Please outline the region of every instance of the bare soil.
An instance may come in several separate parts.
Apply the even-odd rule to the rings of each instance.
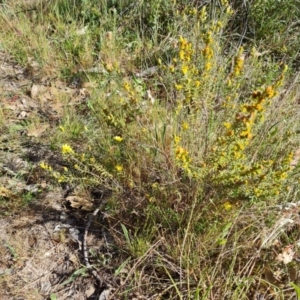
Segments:
[[[1,172],[0,185],[0,299],[5,300],[62,299],[107,299],[108,292],[83,265],[82,238],[87,217],[87,213],[81,213],[71,207],[66,200],[66,191],[61,187],[51,185],[39,168],[40,161],[45,160],[53,164],[59,164],[59,155],[52,153],[47,142],[47,135],[57,126],[66,106],[84,102],[89,94],[87,88],[75,86],[70,87],[68,83],[59,80],[40,71],[34,61],[29,62],[26,68],[19,65],[5,53],[0,53],[0,81],[2,121],[0,140],[0,167]],[[87,244],[89,251],[93,251],[94,257],[103,257],[101,263],[104,267],[105,255],[109,255],[107,238],[100,229],[102,226],[94,226],[88,235]],[[103,271],[106,275],[106,282],[110,281],[111,273],[106,266]],[[62,93],[69,100],[64,103],[58,100]],[[104,248],[106,253],[99,254]]]

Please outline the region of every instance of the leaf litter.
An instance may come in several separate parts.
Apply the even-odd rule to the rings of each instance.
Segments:
[[[15,63],[6,53],[0,52],[0,67],[1,71],[0,84],[1,98],[0,102],[3,118],[0,152],[1,161],[0,168],[2,175],[0,181],[0,212],[2,216],[0,220],[1,229],[0,234],[0,274],[1,278],[0,289],[0,298],[4,300],[17,299],[79,299],[97,299],[105,294],[97,287],[94,277],[79,273],[81,257],[80,237],[84,223],[84,219],[79,213],[77,217],[65,206],[66,202],[62,191],[58,188],[48,186],[47,179],[34,179],[37,163],[48,155],[49,159],[54,161],[57,157],[40,147],[39,153],[33,153],[36,149],[36,143],[33,139],[42,139],[44,134],[52,129],[54,122],[62,117],[66,106],[77,105],[85,101],[89,95],[89,87],[77,88],[71,88],[65,83],[49,76],[33,81],[24,68]],[[89,210],[91,203],[83,198],[70,195],[68,199],[71,204],[71,209],[79,207]],[[88,240],[88,244],[93,243],[96,249],[102,245],[101,239],[92,237],[96,234],[91,233]],[[26,197],[39,199],[27,207],[23,206]],[[24,159],[24,155],[30,160],[30,164]],[[73,279],[72,274],[79,275]]]

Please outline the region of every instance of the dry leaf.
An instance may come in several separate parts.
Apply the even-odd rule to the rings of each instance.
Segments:
[[[271,268],[265,267],[264,272],[265,277],[268,282],[272,284],[275,284],[275,286],[277,282],[278,284],[278,280],[274,275],[272,270],[269,269]]]
[[[150,100],[151,104],[154,104],[155,103],[155,99],[152,95],[150,90],[148,90],[146,91],[148,99]]]
[[[61,116],[63,114],[64,108],[63,103],[59,101],[55,101],[57,102],[52,102],[50,106],[51,106],[52,111],[53,111],[59,116]]]
[[[298,162],[300,158],[300,148],[298,148],[295,152],[292,160],[290,164],[291,169],[295,168],[298,163]]]
[[[272,244],[272,246],[279,248],[281,246],[281,242],[277,239],[275,239]]]
[[[277,261],[282,262],[285,264],[286,264],[290,263],[293,259],[295,253],[292,248],[294,246],[288,246],[283,249],[282,253],[278,254],[278,256],[276,258]]]
[[[298,274],[297,270],[295,266],[291,266],[288,271],[289,273],[289,278],[291,282],[295,282],[297,278],[297,274]]]
[[[73,240],[80,243],[80,231],[76,228],[71,227],[70,229],[69,227],[69,233],[70,235]]]
[[[95,290],[95,289],[94,285],[90,285],[85,291],[85,294],[87,298],[88,298],[94,294]]]
[[[80,262],[77,256],[73,254],[70,254],[69,259],[76,267],[79,267],[80,266]]]
[[[87,33],[88,27],[89,26],[86,26],[82,28],[77,30],[76,33],[78,35],[85,35]]]
[[[12,195],[11,191],[10,191],[4,187],[1,187],[0,185],[0,196],[3,197],[10,197]]]
[[[97,82],[88,81],[90,82],[85,82],[82,84],[82,88],[83,88],[90,89],[88,88],[92,89],[97,87]]]
[[[271,50],[267,50],[262,52],[257,51],[254,47],[254,49],[252,49],[251,55],[254,57],[260,57],[264,55],[269,53],[270,51]]]
[[[45,92],[46,88],[44,85],[41,85],[33,84],[31,88],[30,94],[31,98],[36,98],[40,94],[44,92]]]
[[[18,117],[17,115],[18,119],[25,119],[28,115],[29,114],[25,111],[21,111],[18,115]]]
[[[48,90],[44,93],[43,94],[43,95],[39,97],[42,101],[43,102],[48,102],[48,101],[53,99],[53,97],[52,93]]]
[[[79,209],[81,209],[89,211],[93,208],[93,204],[89,199],[76,196],[70,196],[65,199],[70,202],[71,207]]]
[[[99,300],[108,300],[109,298],[109,294],[110,296],[111,289],[109,288],[110,289],[105,289],[100,295]]]
[[[26,99],[24,98],[20,98],[20,102],[24,109],[27,109],[28,108],[28,104]]]
[[[49,124],[41,124],[36,127],[33,127],[27,130],[27,135],[33,137],[38,137],[43,133],[49,128]]]

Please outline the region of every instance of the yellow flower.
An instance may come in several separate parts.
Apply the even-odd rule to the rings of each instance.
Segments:
[[[232,8],[231,8],[229,4],[226,9],[226,13],[227,15],[231,15],[233,12]]]
[[[154,203],[155,201],[155,197],[150,197],[148,201],[151,203]]]
[[[240,69],[236,68],[234,73],[237,77],[238,76],[241,74]]]
[[[217,24],[217,28],[216,29],[218,30],[222,28],[223,24],[221,21],[218,21]]]
[[[252,135],[250,131],[248,130],[244,130],[246,131],[242,131],[240,134],[241,139],[242,138],[246,138],[251,139],[252,137]]]
[[[242,156],[243,155],[239,152],[236,152],[235,150],[234,155],[235,160],[236,159],[240,159]]]
[[[205,70],[208,71],[210,70],[212,66],[210,62],[207,62],[205,65]]]
[[[116,165],[115,168],[117,171],[118,172],[122,172],[123,168],[124,167],[120,165]]]
[[[208,46],[206,46],[202,51],[203,56],[207,59],[208,59],[208,60],[212,58],[213,54],[214,54],[213,49]]]
[[[268,98],[272,98],[275,94],[275,92],[272,86],[267,86],[265,90],[265,94],[266,94]]]
[[[187,65],[183,65],[181,71],[182,69],[182,73],[185,75],[188,71],[188,66]]]
[[[190,12],[192,15],[196,15],[198,11],[197,8],[194,8],[190,10]]]
[[[204,41],[206,44],[207,45],[211,44],[213,40],[212,37],[212,32],[210,31],[206,34],[207,35],[203,37]]]
[[[176,150],[176,159],[184,163],[189,163],[190,161],[188,154],[189,154],[187,150],[185,148],[181,147],[177,147]]]
[[[179,136],[175,135],[174,138],[175,145],[176,144],[178,144],[180,142],[181,138]]]
[[[42,169],[47,169],[47,163],[46,165],[43,161],[42,163],[41,161],[40,166]]]
[[[122,142],[123,140],[124,139],[120,136],[115,136],[113,139],[117,142]]]
[[[41,162],[40,165],[41,168],[45,170],[51,171],[52,169],[53,168],[46,163],[45,162]]]
[[[262,190],[261,190],[257,188],[253,190],[255,191],[254,192],[257,197],[261,196],[262,194]]]
[[[65,143],[62,147],[62,153],[65,154],[73,154],[74,152],[70,145],[66,144]]]
[[[238,143],[237,141],[236,147],[238,151],[241,150],[242,152],[245,148],[245,147],[244,143],[243,143],[239,141]]]
[[[65,176],[62,176],[62,175],[58,177],[57,180],[59,183],[65,182],[66,180]]]
[[[202,22],[203,22],[207,19],[207,15],[206,6],[203,6],[200,12],[199,17]]]
[[[131,92],[131,87],[129,83],[127,82],[125,82],[124,85],[125,90],[129,92],[130,90]]]
[[[285,172],[283,172],[280,176],[280,180],[285,180],[288,176],[289,175]]]
[[[230,123],[226,122],[224,122],[223,125],[228,129],[230,129],[232,125]]]
[[[244,61],[244,57],[242,56],[238,56],[240,57],[237,57],[236,61],[236,65],[235,65],[237,69],[241,70],[243,67]]]
[[[169,68],[172,73],[176,70],[175,69],[174,65],[170,65]]]
[[[179,84],[175,84],[176,91],[177,89],[178,91],[182,89],[183,87],[183,85]]]
[[[188,44],[187,39],[186,39],[181,36],[180,36],[179,40],[180,44],[180,49],[186,49],[186,48]]]
[[[259,111],[260,111],[264,110],[263,106],[259,103],[255,105],[255,108]]]
[[[232,207],[231,203],[228,201],[224,203],[223,206],[225,210],[230,210]]]
[[[182,125],[182,129],[184,130],[188,130],[189,126],[188,123],[184,122]]]
[[[184,60],[185,56],[185,54],[184,50],[180,50],[179,53],[179,58],[182,60]]]

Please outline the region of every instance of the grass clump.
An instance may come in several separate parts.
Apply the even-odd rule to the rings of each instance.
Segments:
[[[44,161],[40,166],[51,174],[56,181],[89,187],[101,187],[114,191],[106,204],[107,219],[112,228],[118,228],[114,233],[125,245],[119,256],[132,261],[132,268],[115,294],[125,299],[128,292],[125,283],[130,283],[128,290],[138,290],[150,295],[160,295],[161,299],[248,299],[260,293],[285,293],[278,282],[285,282],[283,277],[275,283],[268,279],[262,261],[275,265],[275,258],[269,255],[276,239],[283,244],[296,242],[290,237],[283,238],[284,234],[278,233],[269,240],[264,235],[277,230],[280,213],[275,207],[295,200],[297,196],[296,188],[299,181],[297,168],[298,130],[298,115],[294,108],[298,104],[295,100],[299,92],[289,72],[289,62],[257,55],[261,41],[240,45],[226,33],[235,12],[229,1],[221,1],[216,4],[199,4],[182,1],[151,1],[151,7],[143,1],[138,1],[136,6],[112,2],[102,3],[79,1],[80,11],[63,1],[54,1],[53,6],[48,7],[43,18],[29,21],[15,15],[20,22],[56,26],[52,33],[43,35],[44,43],[37,46],[37,53],[43,64],[49,64],[48,50],[53,49],[52,56],[56,57],[55,70],[67,75],[66,69],[83,71],[86,78],[95,84],[84,110],[67,110],[51,142],[61,146],[61,151],[68,166],[58,171]],[[11,53],[18,57],[21,48],[25,62],[29,55],[25,47],[14,40],[12,45],[4,35],[2,45],[13,48]],[[139,276],[146,277],[142,289],[139,283]],[[130,16],[142,15],[136,24]],[[174,17],[173,22],[163,20],[165,15]],[[6,36],[12,36],[12,31],[7,31]],[[77,33],[84,28],[84,35]],[[74,121],[69,116],[76,114]],[[98,71],[92,74],[95,67]]]

